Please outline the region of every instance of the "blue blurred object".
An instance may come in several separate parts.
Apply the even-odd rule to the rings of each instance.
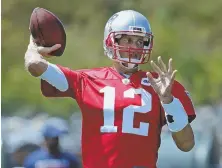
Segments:
[[[44,137],[53,138],[58,137],[60,136],[68,133],[68,127],[66,123],[66,122],[61,119],[57,118],[51,118],[47,120],[44,124],[42,128],[42,133]]]
[[[46,126],[43,131],[43,136],[46,137],[53,138],[58,137],[64,134],[68,133],[68,132],[64,130],[60,130],[52,126]]]

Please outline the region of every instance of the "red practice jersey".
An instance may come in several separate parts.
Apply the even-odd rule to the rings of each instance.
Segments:
[[[58,65],[65,75],[69,84],[69,89],[65,92],[61,92],[45,81],[41,80],[41,87],[43,95],[47,97],[71,97],[77,101],[82,113],[82,150],[83,164],[84,168],[134,168],[138,167],[143,168],[156,168],[156,164],[158,156],[158,151],[160,144],[160,135],[162,126],[166,123],[163,110],[158,96],[150,85],[145,72],[141,71],[136,72],[128,79],[125,78],[112,68],[108,67],[74,71]],[[189,116],[190,122],[195,118],[195,112],[191,101],[184,88],[179,82],[175,81],[173,87],[173,95],[181,101],[186,111]]]

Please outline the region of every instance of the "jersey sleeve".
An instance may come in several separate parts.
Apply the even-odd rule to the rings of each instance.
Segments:
[[[191,123],[196,117],[195,110],[190,96],[188,92],[183,86],[182,84],[181,84],[177,81],[175,81],[173,85],[172,92],[173,96],[176,98],[180,100],[188,116],[189,122]],[[165,125],[166,123],[166,121],[163,107],[161,107],[161,111],[162,125]]]
[[[65,91],[64,92],[57,89],[57,88],[50,84],[45,80],[41,79],[41,90],[42,94],[46,97],[70,97],[75,99],[81,87],[81,78],[80,71],[75,71],[63,66],[57,65],[59,68],[64,74],[68,83],[68,89]]]

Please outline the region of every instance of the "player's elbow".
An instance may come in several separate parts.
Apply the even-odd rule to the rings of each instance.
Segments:
[[[27,69],[32,76],[37,77],[41,76],[45,71],[47,68],[47,67],[46,63],[40,60],[41,61],[37,60],[33,60],[35,61],[30,61],[25,64],[26,69]]]
[[[188,152],[192,150],[195,145],[195,141],[193,140],[188,140],[190,141],[185,141],[179,145],[178,143],[177,146],[180,150],[184,152]]]

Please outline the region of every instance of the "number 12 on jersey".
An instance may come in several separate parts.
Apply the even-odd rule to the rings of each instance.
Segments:
[[[134,98],[135,94],[140,94],[141,96],[141,106],[134,105],[130,105],[124,108],[123,111],[122,132],[125,133],[134,134],[144,136],[148,136],[149,127],[149,123],[141,122],[139,128],[135,128],[133,127],[134,119],[134,114],[137,113],[147,113],[151,111],[152,105],[152,97],[150,93],[141,88],[138,89],[132,88],[129,89],[123,92],[123,97],[126,98]],[[103,111],[104,120],[104,124],[100,129],[101,132],[105,132],[109,133],[113,132],[117,132],[117,126],[114,126],[115,113],[114,108],[115,110],[115,89],[114,87],[106,86],[99,91],[104,94]]]

